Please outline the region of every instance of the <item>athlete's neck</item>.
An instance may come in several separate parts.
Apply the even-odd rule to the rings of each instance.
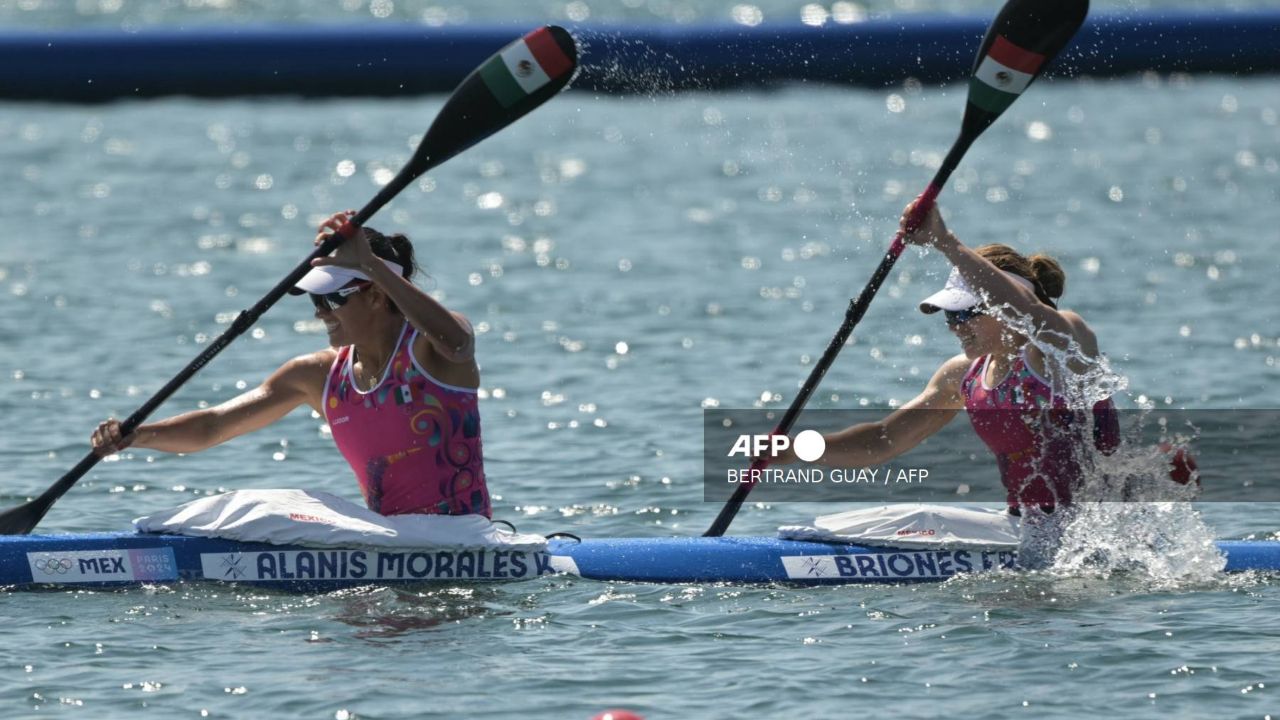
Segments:
[[[374,384],[383,374],[397,349],[398,341],[404,325],[404,318],[400,314],[386,313],[357,338],[353,344],[354,356],[353,360],[362,379],[369,385]]]
[[[1018,358],[1022,355],[1023,345],[1006,345],[990,354],[987,361],[988,381],[997,381],[1007,375]]]

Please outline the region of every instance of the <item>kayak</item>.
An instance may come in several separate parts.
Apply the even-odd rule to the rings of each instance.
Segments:
[[[582,540],[552,539],[545,550],[508,549],[428,550],[373,548],[320,548],[179,535],[136,533],[0,536],[0,586],[9,589],[119,587],[205,581],[309,592],[334,590],[353,586],[516,581],[559,574],[601,581],[656,583],[728,583],[813,585],[942,581],[960,574],[1013,568],[1016,557],[1012,550],[912,549],[754,537],[633,538]],[[1218,541],[1228,572],[1280,571],[1280,541]]]

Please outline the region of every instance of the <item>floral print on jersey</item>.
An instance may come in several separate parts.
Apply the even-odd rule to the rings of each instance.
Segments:
[[[480,420],[475,390],[441,384],[419,367],[411,353],[418,332],[405,323],[389,368],[377,386],[368,392],[361,392],[354,384],[352,346],[341,348],[328,375],[324,403],[325,416],[338,448],[355,472],[369,509],[385,515],[414,513],[455,515],[474,513],[491,516],[490,500],[483,470]]]
[[[1048,383],[1030,368],[1023,349],[1014,360],[1006,376],[993,387],[988,388],[983,381],[991,356],[985,356],[975,361],[962,380],[961,389],[967,413],[976,432],[995,456],[1010,508],[1025,505],[1053,506],[1071,503],[1082,476],[1080,461],[1089,414],[1069,408],[1065,398],[1053,392]],[[1096,403],[1092,410],[1093,444],[1106,455],[1118,445],[1118,420],[1112,400],[1108,399]]]

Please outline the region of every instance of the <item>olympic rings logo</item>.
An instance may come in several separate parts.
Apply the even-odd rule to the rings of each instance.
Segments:
[[[66,558],[41,558],[34,561],[33,565],[38,570],[49,575],[63,575],[69,573],[73,566],[73,560]]]

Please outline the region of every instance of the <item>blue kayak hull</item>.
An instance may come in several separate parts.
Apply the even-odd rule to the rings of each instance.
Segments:
[[[895,549],[796,541],[768,537],[674,538],[631,538],[576,541],[552,540],[546,551],[496,550],[427,551],[356,548],[306,548],[197,537],[124,533],[0,536],[0,586],[15,588],[62,587],[112,587],[192,581],[235,583],[303,591],[322,591],[365,585],[519,581],[563,573],[595,580],[656,583],[783,583],[804,585],[941,581],[959,574],[1013,567],[1016,555],[1009,551]],[[1229,571],[1280,571],[1280,541],[1219,541]]]
[[[588,540],[578,544],[556,545],[554,552],[575,564],[572,573],[596,580],[666,583],[692,583],[717,582],[822,584],[939,581],[961,573],[1013,567],[1016,555],[1010,551],[945,550],[910,550],[787,540],[769,537],[639,538]]]

